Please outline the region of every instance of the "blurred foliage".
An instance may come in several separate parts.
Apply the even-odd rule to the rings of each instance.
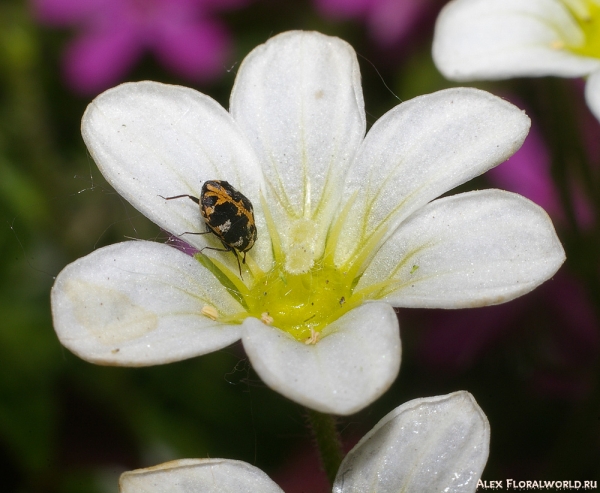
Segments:
[[[89,99],[71,93],[61,80],[60,55],[71,33],[37,26],[24,0],[3,0],[0,4],[0,326],[0,472],[2,491],[57,493],[116,492],[119,472],[182,457],[224,457],[252,462],[274,477],[311,440],[302,409],[265,387],[251,370],[240,344],[210,355],[171,365],[138,369],[100,367],[85,363],[61,347],[52,328],[49,294],[55,275],[70,262],[102,246],[130,238],[165,240],[165,235],[116,194],[103,179],[88,154],[79,134],[79,121]],[[386,413],[408,399],[465,389],[473,393],[490,420],[492,432],[491,455],[483,479],[546,479],[583,480],[598,479],[600,450],[600,396],[598,353],[586,372],[586,390],[572,398],[538,392],[531,379],[556,321],[544,315],[544,305],[531,314],[522,327],[497,340],[485,353],[460,370],[449,372],[428,364],[419,353],[433,315],[425,310],[405,310],[400,315],[403,344],[403,361],[399,379],[388,393],[366,411],[340,421],[343,437],[353,443]],[[252,48],[274,34],[290,29],[314,29],[348,40],[359,53],[369,125],[400,101],[451,86],[436,70],[429,55],[436,12],[432,10],[421,28],[402,46],[379,47],[359,21],[334,22],[320,17],[310,1],[256,0],[247,7],[222,16],[233,34],[236,53],[231,67],[224,68],[222,79],[211,85],[196,87],[226,105],[238,64]],[[515,94],[540,123],[553,156],[553,172],[567,220],[557,228],[569,256],[565,268],[583,284],[595,309],[596,329],[600,304],[599,274],[600,232],[597,223],[583,231],[574,218],[572,193],[566,184],[576,179],[593,208],[596,218],[600,217],[599,154],[587,150],[583,140],[600,141],[600,125],[588,114],[580,89],[569,81],[546,79],[477,84],[497,94]],[[166,72],[149,57],[133,69],[127,80],[149,79],[189,85]],[[460,190],[489,186],[482,177]]]

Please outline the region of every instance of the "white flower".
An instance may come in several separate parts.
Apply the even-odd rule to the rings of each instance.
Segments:
[[[124,84],[102,94],[90,104],[83,118],[82,133],[91,155],[110,184],[147,217],[174,235],[205,230],[197,205],[187,198],[168,200],[162,198],[183,194],[198,197],[204,180],[226,180],[253,202],[258,235],[240,277],[234,253],[207,250],[193,258],[165,244],[132,240],[103,248],[67,266],[57,278],[52,293],[53,324],[62,343],[82,358],[99,364],[137,366],[167,363],[215,351],[241,339],[254,368],[268,386],[299,403],[322,412],[348,415],[368,405],[390,387],[400,367],[399,325],[392,306],[456,308],[501,303],[528,292],[554,274],[565,257],[546,212],[521,196],[496,190],[472,192],[429,201],[507,159],[520,146],[528,131],[529,119],[514,106],[483,91],[462,88],[443,91],[405,102],[384,115],[364,137],[366,127],[358,64],[353,49],[343,41],[316,33],[290,32],[276,36],[250,53],[239,68],[228,113],[211,98],[190,89],[149,82]],[[182,235],[195,248],[222,246],[214,235]]]
[[[600,2],[596,0],[452,0],[442,9],[436,24],[433,46],[433,57],[438,68],[447,78],[459,81],[509,78],[527,76],[535,77],[553,75],[565,77],[589,76],[586,87],[586,100],[594,115],[600,120]]]
[[[333,488],[333,493],[360,493],[375,491],[379,493],[414,492],[474,492],[488,457],[490,432],[488,420],[470,393],[462,391],[443,396],[415,399],[400,406],[384,417],[347,455],[340,466]],[[281,489],[261,470],[244,462],[221,459],[186,459],[165,463],[154,467],[126,472],[120,478],[120,493],[161,493],[165,492],[182,493],[201,491],[206,493],[228,491],[241,492],[282,493]]]

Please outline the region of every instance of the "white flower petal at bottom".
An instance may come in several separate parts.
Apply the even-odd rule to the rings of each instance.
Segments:
[[[333,493],[363,493],[368,491],[417,493],[440,491],[451,493],[475,492],[478,480],[485,466],[488,457],[490,428],[486,417],[470,393],[462,391],[443,396],[418,399],[405,403],[384,417],[348,454],[340,466],[333,489]]]
[[[195,493],[199,492],[206,493],[284,493],[281,489],[261,470],[247,463],[239,461],[222,459],[183,459],[161,464],[154,467],[126,472],[120,478],[120,493]]]
[[[243,324],[243,343],[253,367],[264,382],[274,390],[303,405],[321,412],[340,415],[348,415],[358,411],[377,399],[394,381],[399,370],[401,351],[398,320],[392,307],[385,303],[366,303],[350,311],[329,325],[323,333],[324,337],[315,344],[308,345],[298,341],[279,329],[268,326],[254,318],[247,318]]]
[[[436,200],[419,210],[398,228],[378,252],[357,285],[358,290],[374,285],[386,278],[390,279],[387,293],[380,293],[381,299],[397,307],[440,308],[464,308],[490,305],[505,302],[530,291],[553,275],[565,259],[564,251],[545,211],[534,203],[517,194],[496,190],[484,190],[460,194]]]
[[[243,310],[209,271],[193,258],[167,245],[143,241],[130,241],[102,248],[70,264],[58,275],[52,290],[52,311],[55,330],[62,344],[81,358],[97,364],[125,366],[144,366],[177,361],[204,354],[226,347],[241,337],[240,325],[225,325],[202,315],[203,307],[212,306],[222,313],[237,313]]]
[[[333,493],[361,493],[368,492],[389,493],[418,493],[440,491],[451,493],[474,493],[488,457],[490,430],[486,417],[469,392],[461,391],[444,396],[416,399],[400,406],[384,417],[348,454],[341,464],[333,488]],[[120,480],[120,493],[193,493],[201,491],[208,493],[282,493],[281,489],[262,471],[244,462],[222,459],[184,459],[124,473]]]

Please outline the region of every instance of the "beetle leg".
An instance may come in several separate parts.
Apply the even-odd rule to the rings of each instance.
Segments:
[[[223,249],[214,247],[207,246],[203,247],[200,251],[200,253],[205,249],[210,249],[210,250],[226,252],[227,251],[231,251],[234,255],[237,261],[239,270],[240,276],[243,279],[239,257],[236,250],[234,248],[230,247],[224,243],[223,242],[224,248]]]
[[[205,225],[206,227],[206,231],[204,232],[185,232],[178,235],[179,236],[181,236],[185,234],[202,235],[210,233],[214,233],[209,227],[206,223]],[[220,250],[223,251],[229,251],[229,249],[227,250]]]

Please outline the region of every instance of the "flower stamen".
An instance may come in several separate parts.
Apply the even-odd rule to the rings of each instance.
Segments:
[[[203,315],[211,319],[216,321],[219,317],[219,315],[217,310],[214,306],[208,305],[204,305],[201,311],[202,315]]]
[[[308,345],[314,345],[319,341],[321,336],[320,332],[315,331],[312,327],[311,330],[310,328],[311,333],[310,337],[305,340],[305,344]]]

